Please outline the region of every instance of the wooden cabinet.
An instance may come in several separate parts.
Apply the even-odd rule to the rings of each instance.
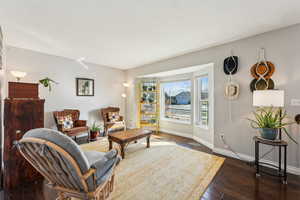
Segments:
[[[36,128],[40,128],[44,127],[44,100],[36,99],[37,100],[27,99],[6,99],[4,107],[4,189],[11,189],[17,186],[31,182],[43,178],[22,156],[14,146],[13,142],[22,138],[22,137],[28,130]]]

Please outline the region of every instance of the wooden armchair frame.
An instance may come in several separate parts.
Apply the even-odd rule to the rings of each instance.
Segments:
[[[40,173],[45,177],[49,184],[49,186],[58,191],[58,200],[69,200],[73,197],[82,199],[87,200],[107,200],[111,198],[111,194],[114,188],[114,172],[115,166],[113,166],[113,172],[110,178],[100,185],[93,191],[89,191],[87,183],[87,179],[92,176],[93,178],[93,183],[96,184],[96,180],[95,175],[96,169],[91,168],[83,175],[79,166],[74,158],[67,152],[59,146],[51,142],[42,139],[34,138],[24,138],[19,141],[18,148],[20,152],[29,163]],[[72,175],[68,175],[64,173],[57,172],[57,168],[56,170],[51,162],[59,159],[63,163],[63,158],[71,163],[80,179],[81,186],[77,182]],[[47,156],[51,160],[48,160],[39,156],[39,151],[42,147],[42,145],[46,145],[56,151],[55,157],[52,153],[48,153]],[[83,186],[83,191],[79,187]],[[63,165],[62,167],[67,167]]]
[[[71,137],[74,136],[76,142],[76,136],[86,133],[88,133],[88,141],[89,139],[89,128],[87,125],[87,121],[85,120],[79,120],[80,115],[80,111],[75,109],[66,109],[62,111],[54,111],[53,114],[55,122],[56,122],[57,128],[60,132],[62,132]],[[66,115],[71,115],[74,122],[74,128],[69,130],[64,130],[61,124],[58,123],[58,117],[63,116],[68,116]]]
[[[107,136],[108,134],[108,132],[110,128],[114,125],[114,122],[109,122],[108,119],[108,113],[111,112],[118,112],[118,113],[120,112],[120,108],[116,107],[109,107],[105,108],[102,108],[100,111],[100,113],[102,117],[104,124],[104,131]],[[124,130],[126,130],[126,125],[124,119],[124,117],[122,116],[120,116],[120,121],[123,121],[124,123]]]

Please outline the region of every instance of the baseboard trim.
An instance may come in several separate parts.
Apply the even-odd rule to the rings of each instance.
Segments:
[[[249,161],[253,161],[256,159],[252,156],[246,155],[247,154],[238,153],[237,152],[238,156],[232,152],[228,150],[219,148],[213,148],[213,152],[219,154],[230,157],[234,158],[239,159],[241,158],[242,160]],[[292,174],[299,175],[300,175],[300,168],[295,167],[293,166],[287,165],[287,172]],[[267,160],[266,159],[262,159],[261,161],[267,163],[275,165],[278,164],[273,161]]]
[[[213,149],[213,144],[210,143],[196,136],[191,135],[189,134],[185,134],[180,132],[164,129],[160,129],[161,132],[168,133],[170,134],[179,136],[195,140],[197,142],[211,149]]]
[[[200,138],[196,136],[194,136],[193,139],[198,142],[211,149],[213,149],[214,145],[213,147],[213,144]]]
[[[245,154],[238,153],[237,152],[238,156],[232,152],[226,149],[216,148],[216,146],[213,150],[213,152],[219,154],[233,158],[241,160],[239,159],[241,159],[245,161],[253,161],[254,159],[252,157]]]
[[[241,159],[245,161],[254,161],[254,158],[255,157],[240,153],[236,153],[238,154],[238,156],[232,152],[226,149],[218,148],[214,147],[213,144],[210,143],[196,136],[191,135],[182,133],[180,132],[164,129],[160,129],[161,132],[163,132],[179,136],[187,138],[193,139],[198,142],[209,148],[213,150],[213,152],[218,154],[230,157],[237,159]],[[292,174],[299,175],[300,175],[300,168],[295,167],[293,166],[287,165],[287,172]],[[263,159],[260,161],[271,164],[275,165],[277,164],[273,161]]]
[[[186,134],[179,132],[171,130],[163,129],[162,130],[161,127],[159,131],[166,133],[167,133],[183,137],[193,139],[192,133],[190,136],[190,134]]]

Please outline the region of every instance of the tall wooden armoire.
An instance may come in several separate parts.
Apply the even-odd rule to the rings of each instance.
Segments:
[[[36,128],[40,128],[44,127],[44,104],[45,100],[39,99],[20,99],[11,98],[5,100],[4,111],[4,189],[9,189],[41,179],[42,177],[22,156],[14,146],[13,142],[22,138],[22,137],[28,130]]]

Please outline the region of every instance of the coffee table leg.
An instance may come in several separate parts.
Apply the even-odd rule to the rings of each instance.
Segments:
[[[147,139],[147,148],[150,148],[150,136],[148,136]]]
[[[112,142],[113,141],[109,140],[109,150],[113,149],[112,148]]]
[[[124,144],[120,144],[121,150],[121,156],[123,160],[125,157],[124,147],[125,145]]]

